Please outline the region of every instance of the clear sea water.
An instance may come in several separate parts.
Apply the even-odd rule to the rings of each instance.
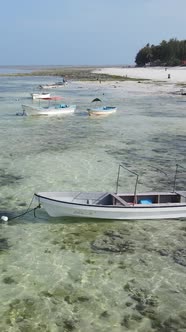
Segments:
[[[0,224],[0,299],[0,331],[30,331],[48,331],[52,332],[73,331],[137,331],[141,332],[170,331],[186,332],[186,284],[185,280],[186,264],[186,227],[185,220],[123,221],[73,220],[69,218],[59,219],[50,218],[43,210],[37,210],[35,218],[32,212],[12,221]],[[32,199],[34,192],[43,191],[73,190],[92,191],[115,191],[118,164],[123,163],[133,171],[137,171],[140,176],[139,190],[171,190],[173,183],[176,162],[186,168],[186,98],[170,93],[178,88],[170,85],[147,83],[103,83],[70,82],[63,88],[50,92],[64,97],[64,103],[77,104],[77,112],[73,115],[62,117],[28,117],[15,116],[21,109],[21,104],[33,104],[29,93],[36,91],[39,84],[59,81],[50,77],[0,77],[0,150],[1,154],[0,177],[1,186],[0,195],[0,214],[14,216],[24,213]],[[95,251],[92,244],[105,239],[113,244],[114,240],[107,235],[111,233],[122,235],[128,244],[125,252]],[[106,117],[93,118],[88,116],[86,111],[94,97],[99,97],[106,104],[118,106],[116,113]],[[135,178],[123,170],[121,177],[120,186],[121,191],[134,191]],[[185,172],[179,172],[177,180],[177,189],[185,189]],[[164,172],[156,171],[156,167]]]

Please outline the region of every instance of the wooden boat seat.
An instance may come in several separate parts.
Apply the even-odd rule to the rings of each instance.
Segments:
[[[115,203],[117,201],[120,202],[121,205],[129,207],[131,205],[129,204],[119,196],[113,193],[110,195],[114,198]],[[115,205],[117,203],[113,204]]]

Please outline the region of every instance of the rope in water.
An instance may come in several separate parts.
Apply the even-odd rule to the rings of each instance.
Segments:
[[[30,208],[32,204],[34,199],[34,194],[29,205],[26,211],[18,215],[11,218],[5,217],[7,216],[3,216],[1,217],[2,221],[4,217],[8,218],[9,219],[6,219],[10,221],[16,219],[25,215],[33,211],[34,211],[34,217],[36,217],[35,212],[37,209],[41,207],[41,204],[40,204],[37,206],[31,209]]]

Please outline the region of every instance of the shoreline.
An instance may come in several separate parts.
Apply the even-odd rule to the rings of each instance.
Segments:
[[[157,81],[161,82],[170,83],[186,84],[186,67],[139,67],[131,68],[133,67],[125,68],[119,68],[113,67],[111,68],[103,68],[98,71],[94,71],[94,73],[98,73],[110,75],[117,75],[126,78],[131,77],[129,78],[134,78],[140,80],[147,80],[157,82]]]
[[[49,76],[62,77],[67,80],[82,81],[142,81],[155,82],[170,83],[186,85],[186,67],[123,67],[119,66],[111,67],[110,66],[106,67],[87,66],[77,67],[64,67],[60,68],[58,66],[54,67],[46,68],[44,69],[42,68],[38,70],[32,70],[29,72],[2,73],[0,73],[0,77],[7,77],[30,76]]]

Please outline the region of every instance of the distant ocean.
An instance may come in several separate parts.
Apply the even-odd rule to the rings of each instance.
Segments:
[[[8,66],[0,66],[0,74],[8,74],[25,73],[29,73],[33,71],[36,71],[44,69],[55,68],[69,67],[71,66],[54,65],[39,65],[21,66],[15,66],[12,65]]]
[[[23,66],[0,66],[0,74],[10,74],[23,73],[27,73],[32,71],[33,69],[33,67]]]

